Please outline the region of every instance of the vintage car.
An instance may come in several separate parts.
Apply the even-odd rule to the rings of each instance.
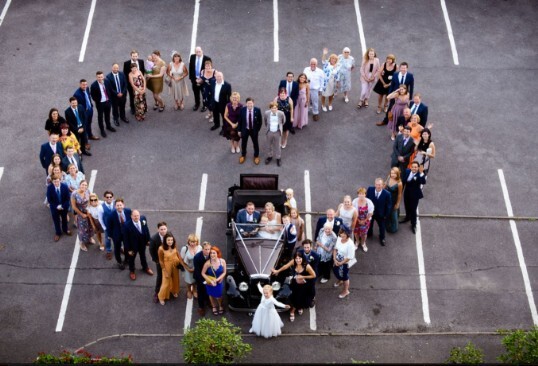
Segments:
[[[285,243],[284,227],[280,224],[280,231],[271,235],[261,235],[261,232],[251,236],[244,234],[249,231],[241,230],[242,226],[248,225],[250,229],[263,226],[258,224],[239,224],[234,221],[238,211],[246,207],[247,202],[254,202],[257,211],[263,213],[266,202],[272,202],[277,212],[283,212],[286,199],[285,193],[278,189],[278,175],[266,174],[241,174],[240,179],[240,186],[229,187],[227,211],[227,237],[232,257],[229,261],[228,274],[226,281],[226,290],[228,297],[228,305],[231,310],[253,313],[259,304],[262,296],[256,286],[259,281],[262,286],[268,284],[272,286],[275,298],[284,303],[288,303],[288,298],[291,293],[289,286],[289,280],[283,275],[276,277],[271,275],[271,269],[280,267]],[[277,311],[285,311],[278,307]]]

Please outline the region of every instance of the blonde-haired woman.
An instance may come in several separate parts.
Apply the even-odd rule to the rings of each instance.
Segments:
[[[270,233],[275,233],[280,232],[281,228],[280,225],[282,224],[281,215],[278,211],[277,213],[273,204],[274,203],[268,202],[265,205],[265,211],[262,217],[267,217],[267,225],[264,230]]]
[[[100,251],[104,251],[105,248],[102,236],[106,229],[106,225],[103,218],[104,212],[102,205],[102,201],[99,201],[98,195],[94,193],[90,193],[89,200],[90,204],[89,204],[88,208],[90,223],[97,238],[100,248],[99,246]]]
[[[387,216],[386,223],[386,230],[390,233],[394,233],[398,231],[398,225],[399,209],[402,196],[403,188],[403,184],[400,175],[400,171],[398,167],[392,167],[390,172],[384,184],[384,188],[391,194],[392,201],[391,199],[392,205],[391,210]]]
[[[196,298],[198,297],[197,290],[196,281],[194,277],[194,256],[199,252],[203,250],[199,243],[199,238],[194,234],[190,234],[187,239],[187,245],[181,248],[180,255],[185,265],[184,266],[185,271],[183,273],[183,277],[187,287],[187,298],[190,299],[194,296]]]
[[[369,107],[369,99],[377,77],[377,75],[380,69],[380,62],[376,54],[375,49],[369,48],[365,53],[363,57],[362,64],[360,70],[361,78],[360,76],[361,84],[361,94],[359,102],[357,105],[357,108],[365,107]]]
[[[334,98],[334,95],[337,89],[340,76],[340,65],[338,62],[338,56],[334,53],[330,55],[328,60],[325,59],[328,53],[328,48],[324,48],[322,56],[323,70],[325,76],[321,90],[322,95],[321,100],[322,110],[327,113],[327,108],[325,105],[325,101],[328,96],[328,110],[332,112],[332,102]]]
[[[237,92],[232,92],[230,99],[230,102],[226,105],[224,113],[223,135],[226,139],[230,141],[231,153],[240,153],[240,149],[239,144],[240,139],[238,131],[238,127],[240,118],[240,112],[243,106],[240,102],[240,94]]]

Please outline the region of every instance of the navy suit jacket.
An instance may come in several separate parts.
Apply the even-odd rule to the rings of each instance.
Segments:
[[[107,226],[107,230],[106,230],[108,233],[108,220],[111,214],[112,213],[116,210],[114,209],[115,205],[115,201],[113,201],[112,204],[112,209],[109,209],[105,202],[102,203],[103,211],[103,221]]]
[[[412,175],[411,169],[406,169],[406,170],[402,178],[402,182],[404,185],[404,197],[418,200],[424,197],[420,186],[426,184],[425,175],[419,172],[413,177],[411,181],[408,182],[408,179],[411,173]]]
[[[421,102],[418,107],[417,111],[414,113],[417,114],[420,118],[420,124],[424,127],[426,127],[426,125],[428,117],[428,108],[425,104]],[[409,108],[412,109],[414,105],[414,103],[412,100]]]
[[[87,103],[85,95],[85,94],[86,93],[79,88],[74,92],[73,96],[77,99],[78,105],[82,107],[85,111],[88,111],[93,109],[93,104],[91,100],[91,97],[89,93],[89,89],[87,87],[86,92],[88,96],[89,105]]]
[[[118,216],[117,210],[114,210],[109,216],[106,224],[107,228],[107,232],[114,242],[115,245],[123,241],[123,228]],[[125,207],[123,211],[125,215],[125,223],[131,220],[131,209]]]
[[[90,93],[92,98],[96,104],[96,105],[100,103],[102,98],[101,91],[101,89],[98,84],[97,80],[91,84],[90,91]],[[110,101],[111,94],[113,93],[111,88],[110,83],[107,78],[104,78],[103,82]]]
[[[146,247],[150,240],[150,235],[148,226],[147,221],[145,216],[141,215],[139,220],[141,227],[141,233],[137,228],[132,220],[126,221],[123,226],[123,233],[124,251],[144,251]]]
[[[291,92],[289,96],[293,101],[293,104],[294,108],[295,108],[299,94],[299,85],[296,81],[292,81],[292,85]],[[279,84],[278,92],[281,88],[285,88],[287,91],[287,80],[281,80]]]
[[[48,142],[41,145],[40,154],[39,156],[42,167],[46,170],[47,170],[52,161],[52,156],[55,154],[50,146],[49,142]],[[65,156],[61,142],[57,142],[56,145],[56,151],[60,156],[62,158]]]
[[[246,106],[241,109],[238,129],[242,136],[247,136],[247,131],[248,121],[247,112],[248,108]],[[261,111],[258,107],[253,107],[253,126],[256,133],[260,132],[263,122],[263,117]]]
[[[413,96],[414,82],[414,78],[412,73],[408,72],[406,74],[406,79],[405,77],[404,83],[407,87],[410,97],[411,100]],[[394,74],[391,83],[389,87],[389,93],[391,93],[399,88],[400,84],[400,72]]]
[[[78,131],[79,127],[78,126],[78,122],[75,114],[72,108],[70,107],[65,110],[65,116],[66,120],[69,125],[70,130],[78,136]],[[77,107],[77,111],[79,115],[79,118],[81,122],[82,123],[80,128],[84,129],[86,122],[86,115],[85,110],[82,106],[78,105]]]
[[[386,218],[391,209],[392,205],[392,198],[390,192],[383,188],[378,200],[376,197],[375,192],[375,187],[371,186],[367,190],[366,198],[370,199],[374,204],[374,215],[381,217]]]
[[[204,257],[203,251],[200,251],[194,256],[193,261],[194,270],[193,274],[195,279],[197,283],[201,283],[205,281],[201,273],[202,270],[204,265],[207,260]]]
[[[192,54],[191,56],[190,54],[189,65],[189,78],[193,84],[196,82],[196,54]],[[203,70],[205,66],[205,62],[211,58],[203,54],[203,56],[200,65],[199,73],[201,73],[201,70]]]
[[[60,184],[60,195],[61,199],[60,200],[56,192],[56,187],[52,183],[47,186],[47,193],[46,191],[47,200],[50,206],[50,211],[57,211],[57,206],[60,204],[65,212],[69,209],[70,203],[71,193],[68,188],[67,184],[63,183]]]
[[[316,226],[315,235],[315,241],[317,241],[319,236],[320,231],[323,227],[326,222],[327,222],[327,216],[323,216],[318,219],[318,221]],[[335,217],[334,220],[333,231],[338,237],[338,235],[340,228],[344,226],[343,222],[341,218]],[[350,229],[352,228],[347,228]]]
[[[127,90],[127,80],[125,74],[119,70],[118,74],[120,89],[118,90],[117,88],[115,79],[113,73],[111,72],[107,75],[105,79],[109,81],[110,88],[112,92],[110,96],[112,98],[120,98],[116,95],[119,93],[122,93],[124,98],[125,97]]]
[[[303,248],[299,248],[298,247],[297,252],[298,253],[305,258],[312,268],[317,276],[318,276],[318,269],[320,261],[321,258],[319,254],[313,250],[312,249],[308,255],[306,255]]]
[[[129,60],[125,61],[123,66],[123,70],[124,76],[125,76],[127,80],[128,78],[128,76],[131,71],[131,64],[132,62],[130,58]],[[142,60],[139,59],[137,60],[138,64],[138,68],[142,74],[143,75],[145,74],[145,70],[144,63]],[[127,81],[129,85],[130,85],[128,80]]]
[[[74,158],[78,166],[78,170],[84,174],[84,170],[81,159],[77,153],[73,154],[73,158]],[[72,163],[69,161],[67,156],[66,156],[62,158],[62,169],[67,172],[68,165]]]

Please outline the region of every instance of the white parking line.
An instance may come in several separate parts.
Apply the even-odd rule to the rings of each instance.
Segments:
[[[4,172],[4,167],[0,167],[0,181],[2,177]]]
[[[73,282],[75,272],[77,264],[80,251],[80,245],[78,235],[77,236],[74,249],[69,271],[60,310],[59,316],[56,327],[55,332],[61,332],[63,328],[66,313]],[[92,170],[88,188],[90,192],[93,192],[93,189],[97,173],[97,170]]]
[[[274,62],[279,62],[279,40],[278,36],[279,30],[278,7],[278,0],[273,0],[273,8],[274,28],[273,32],[274,42]]]
[[[529,305],[534,325],[538,325],[538,315],[528,274],[523,253],[522,248],[517,229],[516,224],[514,220],[509,220],[519,263],[522,274]],[[513,218],[513,212],[505,180],[504,174],[502,169],[498,169],[498,173],[504,198],[507,209],[508,216]]]
[[[92,0],[92,1],[88,18],[82,44],[79,58],[79,62],[83,62],[86,50],[88,40],[91,28],[92,21],[95,9],[96,4],[96,0]]]
[[[305,212],[311,212],[312,209],[311,204],[311,199],[310,178],[309,171],[305,169],[304,175],[305,197]],[[307,213],[305,216],[306,237],[312,240],[316,239],[312,235],[312,221],[311,214]]]
[[[195,0],[195,5],[193,19],[193,25],[191,39],[191,47],[190,54],[194,54],[195,53],[196,43],[197,33],[198,23],[200,4],[200,0]]]
[[[309,311],[310,315],[310,329],[314,331],[318,330],[317,329],[317,319],[315,307],[314,305]]]
[[[358,0],[354,0],[354,4],[356,15],[358,27],[360,41],[362,50],[361,55],[363,55],[366,51],[366,43],[364,33],[359,5],[359,1]]]
[[[7,13],[7,11],[11,3],[11,0],[7,0],[7,1],[3,9],[1,14],[0,15],[0,26],[1,26],[5,17]]]
[[[416,243],[420,282],[422,305],[424,322],[429,325],[431,323],[429,309],[429,304],[427,291],[425,270],[423,250],[422,246],[421,229],[420,219],[418,218],[419,212],[417,207],[417,215],[416,238]]]
[[[458,55],[453,34],[450,20],[449,18],[445,0],[440,0],[447,29],[448,36],[452,52],[453,57],[453,61],[455,65],[459,65],[459,62]]]
[[[207,188],[208,175],[205,172],[202,176],[199,204],[199,211],[203,211],[205,207],[206,192]],[[187,299],[184,323],[184,331],[188,330],[190,327],[192,319],[193,303],[193,299]],[[196,222],[196,226],[195,233],[201,243],[201,235],[203,223],[203,217],[198,217]]]

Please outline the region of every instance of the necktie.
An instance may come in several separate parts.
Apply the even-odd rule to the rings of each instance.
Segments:
[[[56,192],[58,197],[58,200],[61,204],[61,195],[60,188],[56,188]]]
[[[196,72],[196,77],[200,77],[200,57],[197,57],[196,60],[196,67],[195,74]]]
[[[408,139],[408,138],[405,138],[403,142],[405,147],[406,143],[407,145]]]
[[[288,82],[288,85],[287,92],[289,96],[291,93],[291,84],[292,83]]]
[[[101,84],[102,89],[106,100],[104,101],[108,101],[109,99],[106,89],[105,85],[103,84]]]
[[[56,144],[52,144],[50,145],[53,152],[54,153],[56,154],[57,149],[56,148]]]
[[[124,224],[125,220],[123,214],[124,213],[119,213],[120,221],[121,224]]]
[[[405,74],[401,74],[401,77],[400,84],[404,84],[405,78]]]
[[[407,181],[409,182],[410,181],[413,179],[414,175],[415,174],[411,173],[410,174]]]
[[[87,88],[84,92],[85,97],[86,101],[86,110],[91,111],[92,109],[92,105],[89,98],[87,90]]]
[[[415,114],[417,109],[418,109],[418,107],[415,103],[415,105],[413,105],[413,107],[411,111],[411,115]]]
[[[250,111],[249,112],[249,129],[252,130],[253,128],[252,114],[252,110]]]
[[[69,159],[71,163],[71,164],[75,165],[75,168],[76,166],[78,170],[78,167],[76,163],[74,158],[72,157],[70,158]]]
[[[79,129],[82,125],[82,123],[79,117],[78,111],[77,109],[73,109],[75,115],[77,120],[77,126]]]
[[[136,226],[137,228],[140,233],[142,232],[141,226],[139,221],[138,223],[137,221]]]
[[[379,199],[380,193],[381,192],[376,192],[376,199]]]
[[[119,93],[121,92],[119,79],[118,74],[113,75],[115,76],[116,88],[117,92]]]

